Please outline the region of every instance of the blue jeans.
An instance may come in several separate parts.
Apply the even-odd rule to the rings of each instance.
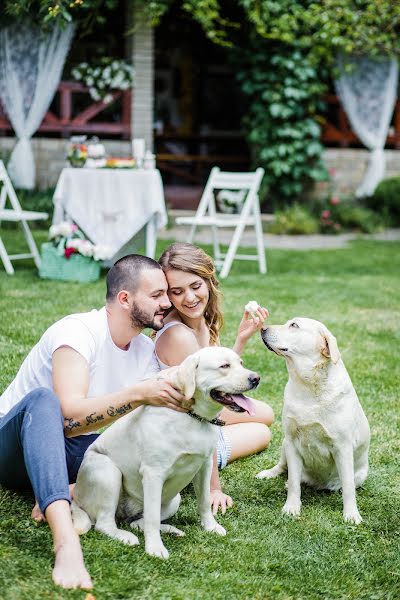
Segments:
[[[28,394],[5,415],[0,418],[0,485],[15,490],[32,489],[43,513],[49,504],[57,500],[66,500],[70,503],[69,484],[74,482],[85,452],[89,445],[96,439],[98,434],[94,434],[69,438],[64,438],[64,423],[59,400],[53,392],[45,388],[38,388]]]

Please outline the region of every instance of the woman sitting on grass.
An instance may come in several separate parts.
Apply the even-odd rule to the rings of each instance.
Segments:
[[[223,323],[223,317],[220,307],[220,293],[215,273],[215,266],[211,257],[198,247],[185,243],[174,243],[161,255],[159,262],[163,269],[169,285],[168,296],[173,306],[164,320],[165,326],[156,334],[155,341],[157,357],[161,368],[166,368],[180,364],[188,355],[206,346],[219,345],[219,336]],[[251,417],[246,413],[236,413],[224,408],[220,417],[227,424],[219,429],[218,449],[215,454],[211,479],[211,500],[214,515],[220,506],[223,514],[232,505],[231,497],[223,493],[218,474],[218,468],[223,469],[226,464],[235,460],[264,450],[270,442],[271,434],[268,426],[272,424],[274,417],[271,407],[264,402],[253,400],[255,412]],[[268,314],[266,309],[259,307],[255,317],[245,311],[239,327],[236,340],[233,349],[240,355],[248,339],[255,333],[261,329]]]

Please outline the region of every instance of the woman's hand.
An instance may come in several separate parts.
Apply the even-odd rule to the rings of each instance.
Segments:
[[[214,517],[217,513],[219,508],[221,509],[221,513],[225,515],[227,508],[231,508],[233,504],[233,501],[231,497],[223,492],[221,489],[213,489],[210,491],[210,495],[212,511]]]
[[[263,328],[265,322],[269,315],[267,309],[263,307],[258,307],[257,312],[251,313],[245,310],[239,326],[236,341],[233,349],[240,355],[245,345],[252,335]]]

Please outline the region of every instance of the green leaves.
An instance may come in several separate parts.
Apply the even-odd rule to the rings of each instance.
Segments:
[[[238,76],[243,92],[249,100],[248,115],[245,120],[249,143],[253,151],[254,164],[266,168],[265,180],[269,188],[269,197],[279,198],[280,202],[301,196],[312,181],[321,179],[326,173],[321,157],[323,148],[320,142],[320,127],[315,118],[318,114],[325,87],[315,66],[311,62],[309,53],[299,48],[271,42],[267,40],[261,41],[259,37],[250,36],[250,42],[247,52],[241,52],[238,61],[240,66]]]

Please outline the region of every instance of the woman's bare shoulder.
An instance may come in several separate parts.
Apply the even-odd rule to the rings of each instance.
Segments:
[[[157,344],[174,342],[174,343],[183,341],[188,340],[195,340],[196,342],[196,337],[193,331],[186,325],[181,321],[176,320],[172,326],[168,327],[162,334],[157,341]],[[172,319],[171,321],[165,322],[165,324],[172,323]]]
[[[159,359],[165,364],[171,366],[179,364],[190,354],[200,349],[200,347],[195,335],[185,324],[181,323],[167,329],[158,339],[156,343],[156,349]]]

